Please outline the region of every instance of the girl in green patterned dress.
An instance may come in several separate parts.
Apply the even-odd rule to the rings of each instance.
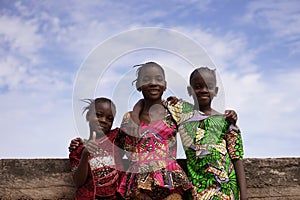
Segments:
[[[218,92],[218,88],[216,82],[216,76],[215,71],[205,67],[201,67],[193,71],[190,77],[190,85],[188,88],[189,95],[193,97],[194,105],[188,103],[180,100],[175,105],[170,107],[171,112],[176,121],[180,124],[179,129],[186,155],[187,161],[187,170],[188,176],[193,184],[192,191],[189,198],[192,199],[226,200],[235,199],[247,199],[245,174],[242,160],[244,152],[243,151],[242,140],[239,128],[228,121],[224,115],[211,108],[212,101]]]

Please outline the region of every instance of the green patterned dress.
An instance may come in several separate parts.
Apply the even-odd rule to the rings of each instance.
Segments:
[[[239,199],[239,189],[236,175],[232,161],[234,159],[242,159],[244,155],[240,131],[236,126],[230,125],[228,121],[226,121],[223,115],[219,115],[205,116],[199,111],[194,110],[192,105],[186,102],[180,100],[177,104],[169,108],[175,120],[180,125],[179,129],[187,160],[187,164],[188,176],[193,185],[190,199],[205,199],[222,200]]]

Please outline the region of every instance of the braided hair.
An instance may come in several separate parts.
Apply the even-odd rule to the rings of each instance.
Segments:
[[[90,113],[91,112],[95,111],[95,105],[98,103],[109,103],[111,106],[112,110],[115,115],[116,111],[116,107],[114,103],[110,99],[103,97],[99,97],[101,98],[91,99],[83,99],[82,101],[88,104],[87,106],[83,108],[83,110],[82,114],[86,112],[87,112],[87,117]]]

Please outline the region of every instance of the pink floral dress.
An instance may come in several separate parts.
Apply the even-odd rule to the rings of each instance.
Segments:
[[[129,160],[130,164],[125,176],[122,178],[119,189],[119,193],[126,199],[162,199],[174,193],[182,194],[184,190],[189,189],[191,185],[185,173],[176,160],[176,139],[177,125],[166,108],[166,113],[164,119],[148,124],[141,122],[140,125],[140,134],[127,132],[127,125],[130,119],[130,113],[125,113],[121,126],[121,128],[126,134],[124,149]]]

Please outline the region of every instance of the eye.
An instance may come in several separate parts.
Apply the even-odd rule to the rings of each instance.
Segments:
[[[110,116],[107,118],[109,122],[113,122],[114,121],[114,117],[112,116]]]
[[[209,90],[213,90],[214,88],[214,84],[208,84],[207,86]]]
[[[96,113],[96,117],[99,118],[103,117],[103,113],[98,113],[100,112]]]
[[[144,76],[146,77],[143,77],[142,82],[146,83],[150,82],[150,78],[148,76]]]
[[[196,89],[201,89],[203,86],[199,84],[195,85],[194,85],[193,89],[195,90]]]
[[[165,81],[164,80],[164,78],[160,76],[158,76],[157,78],[156,76],[156,81],[161,82]]]

